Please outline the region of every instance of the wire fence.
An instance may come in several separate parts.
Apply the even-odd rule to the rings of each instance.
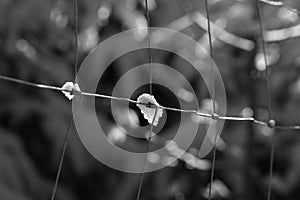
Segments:
[[[269,76],[270,74],[265,43],[279,40],[271,37],[273,32],[264,30],[264,27],[261,8],[262,3],[272,6],[282,7],[287,9],[290,11],[299,15],[300,11],[287,5],[283,2],[279,1],[263,0],[256,0],[256,8],[259,24],[260,37],[265,64],[265,76],[267,88],[268,114],[268,121],[264,121],[251,117],[229,116],[223,116],[216,114],[216,108],[214,98],[214,87],[211,83],[212,93],[212,112],[209,114],[201,112],[198,110],[188,110],[147,103],[147,104],[133,99],[113,96],[70,89],[66,89],[62,87],[42,84],[30,82],[16,78],[0,75],[0,80],[7,81],[35,88],[63,92],[68,92],[76,95],[97,98],[101,98],[140,104],[156,109],[154,120],[158,109],[185,113],[189,113],[214,120],[223,120],[240,122],[241,121],[247,121],[262,126],[277,130],[300,130],[300,125],[276,125],[276,119],[272,119],[271,92]],[[215,37],[236,47],[246,50],[250,50],[249,47],[254,44],[252,41],[235,35],[219,27],[210,20],[209,3],[205,0],[206,22],[203,21],[203,15],[198,12],[186,15],[174,22],[173,25],[181,20],[185,20],[185,22],[195,22],[202,28],[208,32],[209,38],[210,55],[213,59],[213,54],[212,37]],[[51,200],[54,200],[60,176],[71,127],[72,125],[73,119],[71,118],[65,133],[65,137],[63,145],[55,182],[51,196]],[[75,62],[74,69],[74,83],[76,83],[76,74],[78,70],[78,0],[74,0],[74,6],[75,28],[74,35],[75,41],[74,58]],[[148,0],[145,0],[146,9],[145,14],[147,19],[148,29],[148,52],[150,93],[152,93],[152,55],[151,51],[150,14],[148,6]],[[271,195],[274,157],[274,143],[272,142],[270,155],[269,180],[267,195],[267,200],[271,200]],[[212,198],[211,190],[214,177],[215,164],[216,160],[216,137],[214,145],[208,199]],[[137,200],[139,200],[141,195],[144,173],[144,169],[147,161],[146,158],[139,182],[139,186],[137,196]],[[300,30],[296,35],[294,30],[294,35],[288,35],[279,39],[284,40],[290,37],[296,37],[300,36]],[[151,135],[149,135],[146,152],[149,153],[149,146],[151,139]],[[211,62],[211,79],[214,80],[213,66]],[[150,128],[150,134],[152,131],[153,123],[152,121]],[[195,14],[199,16],[195,19]],[[296,27],[290,27],[291,30]],[[185,23],[185,26],[190,23]],[[278,31],[285,31],[286,29]]]
[[[268,127],[273,129],[284,130],[300,130],[300,125],[284,125],[280,126],[275,124],[273,120],[268,121],[264,121],[257,119],[253,117],[228,116],[224,116],[216,114],[217,113],[211,114],[205,113],[198,110],[180,109],[181,108],[168,107],[161,105],[150,104],[154,108],[158,108],[170,111],[180,112],[187,113],[191,113],[201,117],[205,117],[211,119],[217,120],[240,121],[249,121],[254,123],[255,124]],[[28,86],[37,88],[50,90],[63,92],[68,92],[72,93],[73,92],[79,95],[82,95],[87,97],[91,97],[108,99],[120,101],[125,101],[127,102],[149,106],[149,104],[146,104],[133,99],[113,96],[95,93],[91,93],[82,91],[74,91],[61,88],[63,87],[42,84],[34,83],[11,77],[0,75],[0,80],[3,80],[12,82]]]

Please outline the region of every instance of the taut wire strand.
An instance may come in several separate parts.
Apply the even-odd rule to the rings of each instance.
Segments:
[[[274,155],[274,142],[272,138],[271,149],[270,157],[269,170],[269,174],[268,187],[267,196],[267,200],[271,200],[272,190],[271,192],[272,188],[272,183],[273,171]]]
[[[265,67],[265,76],[267,87],[267,93],[268,111],[268,115],[269,121],[272,117],[271,108],[271,99],[270,82],[270,71],[268,63],[267,55],[266,44],[264,38],[264,33],[263,18],[261,9],[260,2],[259,0],[256,1],[258,19],[259,21],[259,29],[261,41],[264,61]]]
[[[194,114],[201,117],[232,121],[251,121],[255,124],[263,126],[268,126],[268,123],[260,120],[258,120],[252,117],[246,117],[226,116],[222,116],[215,114],[214,116],[210,114],[206,113],[199,112],[198,110],[192,110],[175,108],[171,107],[167,107],[162,105],[153,105],[155,106],[162,109],[177,112],[189,113]],[[60,87],[42,84],[34,83],[15,78],[0,75],[0,80],[3,80],[24,85],[42,89],[54,90],[55,91],[60,91],[73,92]],[[108,95],[93,93],[79,91],[82,96],[99,98],[110,99],[118,101],[126,101],[132,103],[148,106],[150,104],[143,103],[129,98],[119,97],[112,96]],[[277,125],[271,128],[274,128],[272,129],[285,130],[300,130],[300,125],[291,125],[283,126]]]
[[[51,195],[51,200],[54,200],[55,198],[56,193],[59,180],[63,164],[64,159],[67,146],[70,130],[73,120],[73,118],[71,118],[68,124],[68,125],[64,139],[63,146],[62,148],[60,160],[58,170],[56,176],[54,187]]]
[[[71,127],[73,122],[73,116],[71,116],[71,118],[69,122],[67,130],[66,129],[63,145],[60,159],[59,166],[57,172],[54,186],[51,197],[51,200],[54,200],[56,194],[57,188],[61,174],[63,164],[66,150],[67,148],[70,132]],[[75,53],[74,51],[75,56],[74,75],[74,82],[77,83],[77,79],[76,79],[78,68],[78,0],[74,0],[74,8],[75,28],[74,32],[75,42]],[[74,113],[72,114],[75,114],[81,99],[81,95],[80,98],[74,110]]]
[[[152,58],[151,41],[151,36],[150,38],[151,32],[150,34],[151,30],[150,27],[151,25],[150,12],[148,4],[148,0],[145,0],[146,15],[147,21],[147,31],[148,47],[148,55],[149,71],[149,83],[150,95],[152,95]]]
[[[259,21],[259,26],[261,41],[262,45],[263,55],[265,63],[265,73],[267,85],[267,90],[268,112],[269,122],[271,122],[272,115],[271,106],[271,98],[270,79],[270,73],[268,63],[267,55],[266,46],[264,38],[264,34],[263,19],[261,7],[260,0],[257,0],[256,2],[258,19]],[[269,200],[271,199],[272,187],[273,167],[274,153],[274,144],[273,139],[272,137],[271,146],[270,160],[269,167],[269,178],[267,194],[267,200]],[[266,125],[270,126],[269,123]]]
[[[212,95],[211,93],[212,99],[212,106],[213,104],[212,114],[215,114],[216,112],[215,103],[215,99],[214,82],[214,77],[213,60],[213,56],[212,39],[211,32],[210,19],[210,15],[209,11],[208,4],[207,0],[205,0],[206,17],[207,19],[207,27],[209,39],[210,59],[210,69],[211,69],[210,73],[211,79],[211,84],[210,84]]]
[[[214,80],[213,58],[213,53],[212,38],[211,33],[210,18],[210,14],[207,0],[205,0],[205,6],[207,22],[207,28],[209,39],[210,57],[210,66],[211,72],[210,70],[211,81],[210,88],[211,86],[212,106],[212,112],[213,119],[214,119],[216,115],[215,99]],[[215,133],[213,148],[212,168],[211,171],[209,189],[208,200],[211,200],[212,196],[212,187],[214,176],[215,167],[216,157],[216,149],[217,137],[217,133]]]
[[[75,26],[74,36],[75,48],[75,60],[74,73],[74,77],[75,83],[77,83],[77,79],[76,78],[78,70],[78,0],[74,0],[74,10]]]
[[[147,153],[145,157],[145,159],[143,165],[142,172],[140,178],[138,190],[137,196],[137,200],[140,200],[142,189],[142,188],[144,177],[147,160],[147,155],[149,151],[150,147],[151,140],[153,128],[153,124],[157,114],[158,109],[156,106],[154,116],[152,120],[152,122],[150,126],[150,130],[147,143],[146,152]]]
[[[150,34],[151,36],[150,29],[150,13],[148,5],[148,0],[145,0],[146,15],[147,21],[147,29],[148,47],[148,54],[149,72],[149,84],[150,94],[151,96],[153,92],[152,83],[152,58],[151,43],[151,39]],[[153,124],[156,117],[158,108],[156,107],[154,116],[152,120],[152,122],[150,126],[150,131],[147,144],[146,150],[146,154],[141,174],[141,178],[140,178],[138,191],[137,196],[137,200],[139,200],[141,195],[143,182],[144,178],[146,164],[147,162],[147,158],[150,147],[151,139],[153,128]]]
[[[216,150],[217,138],[217,133],[215,133],[214,142],[213,151],[212,166],[211,172],[210,179],[209,189],[208,200],[211,200],[212,198],[212,186],[214,178],[215,169],[216,161],[216,155],[217,151],[216,153],[217,148]]]
[[[0,75],[0,79],[3,80],[16,83],[20,83],[18,84],[34,87],[44,89],[55,90],[59,91],[63,91],[63,89],[59,87],[42,84],[39,84],[26,81],[19,79],[6,76],[2,75]]]

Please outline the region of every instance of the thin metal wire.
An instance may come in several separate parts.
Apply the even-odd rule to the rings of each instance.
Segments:
[[[263,126],[268,126],[268,123],[260,120],[258,120],[252,117],[246,117],[226,116],[222,116],[215,114],[214,115],[200,112],[196,110],[181,109],[177,108],[163,106],[161,105],[157,105],[151,104],[151,106],[153,106],[161,109],[166,110],[177,112],[190,113],[194,114],[198,116],[212,119],[214,118],[215,119],[231,121],[251,121],[255,124]],[[1,75],[0,76],[0,80],[3,80],[20,84],[37,88],[58,91],[72,92],[72,91],[64,89],[60,87],[41,84],[34,83],[14,78]],[[75,91],[78,92],[83,96],[91,97],[108,99],[120,101],[126,101],[132,103],[148,106],[149,106],[149,104],[148,104],[131,99],[127,98],[111,96],[107,95],[92,93],[79,91]],[[271,128],[273,129],[284,130],[300,130],[300,125],[279,126],[277,125]]]
[[[148,48],[148,52],[149,76],[149,84],[150,94],[151,96],[153,92],[152,89],[152,56],[151,45],[151,41],[150,34],[151,36],[150,29],[150,13],[148,5],[148,0],[145,0],[145,4],[147,20],[147,28]],[[146,150],[146,154],[141,174],[141,178],[140,178],[138,191],[137,196],[137,200],[139,200],[141,195],[143,182],[144,179],[145,169],[147,161],[147,155],[149,151],[150,146],[154,120],[155,120],[158,108],[156,106],[154,117],[150,126],[149,135]]]
[[[283,7],[292,12],[299,15],[300,13],[300,11],[298,9],[292,8],[293,7],[287,5],[283,2],[281,1],[265,0],[260,0],[260,2],[262,2],[266,4],[274,6]]]
[[[269,69],[267,56],[266,45],[264,39],[264,30],[262,13],[261,9],[260,2],[259,0],[256,1],[257,12],[259,23],[259,28],[261,41],[263,53],[265,68],[265,75],[267,87],[267,93],[268,111],[268,118],[270,119],[272,118],[271,107],[271,100],[270,83],[270,71]]]
[[[261,41],[263,51],[263,55],[265,63],[265,69],[266,75],[265,73],[266,78],[267,88],[267,93],[268,111],[268,116],[270,121],[272,118],[271,101],[271,97],[270,78],[270,73],[268,63],[266,48],[264,37],[264,32],[263,19],[261,7],[260,0],[257,0],[256,2],[256,6],[259,23],[259,26]],[[271,199],[272,187],[273,167],[274,153],[274,142],[272,137],[271,146],[270,160],[269,167],[269,178],[267,194],[267,200],[269,200]],[[270,126],[269,124],[266,125]]]
[[[73,119],[71,116],[69,123],[68,122],[68,127],[65,133],[65,135],[62,149],[61,154],[59,165],[57,172],[54,187],[51,196],[51,200],[54,200],[55,198],[56,193],[59,180],[61,173],[64,160],[65,154],[67,147],[70,133],[70,129],[73,123]],[[76,105],[74,106],[74,110],[73,115],[75,115],[79,104],[81,100],[81,96],[78,96],[79,98]]]
[[[150,35],[151,35],[150,31],[151,31],[150,27],[151,25],[150,12],[148,4],[148,0],[145,0],[146,17],[147,19],[147,30],[148,36],[147,34],[148,42],[148,56],[149,72],[149,83],[150,95],[152,95],[152,56],[151,43],[151,39]]]
[[[216,153],[217,147],[216,149],[217,139],[217,134],[216,132],[214,139],[213,154],[212,163],[212,167],[211,171],[210,180],[209,189],[208,200],[211,200],[212,198],[212,186],[214,178],[215,169],[216,161],[216,155],[217,151]]]
[[[213,104],[212,114],[216,113],[215,107],[215,103],[214,98],[215,100],[214,82],[214,77],[213,60],[213,56],[212,39],[211,32],[210,19],[210,15],[209,11],[208,4],[207,0],[205,0],[206,17],[207,19],[207,27],[209,39],[210,55],[210,66],[211,72],[210,70],[211,81],[210,88],[211,86],[212,95],[211,93],[212,99],[212,106]]]
[[[300,126],[296,125],[294,126],[275,126],[275,129],[282,130],[300,130]]]
[[[44,89],[54,90],[63,91],[62,88],[58,87],[52,86],[41,84],[34,83],[30,82],[15,78],[5,76],[1,75],[0,74],[0,79],[3,80],[10,81],[8,82],[20,83],[18,84],[34,87]]]
[[[64,159],[67,146],[68,142],[69,135],[71,126],[73,121],[73,118],[71,118],[68,124],[68,125],[64,139],[63,146],[61,153],[61,154],[58,170],[56,176],[54,187],[51,195],[51,200],[54,200],[55,198],[56,193],[58,184],[62,169]]]
[[[68,125],[67,131],[65,132],[65,136],[61,153],[60,161],[59,166],[58,168],[55,182],[51,197],[51,200],[54,200],[55,198],[56,193],[61,173],[64,160],[65,154],[67,147],[70,133],[70,129],[73,121],[73,117],[72,116]],[[74,8],[75,28],[74,34],[75,40],[75,53],[74,51],[75,56],[74,75],[74,82],[77,83],[77,79],[76,79],[78,68],[78,0],[74,0]],[[80,98],[75,108],[74,109],[74,113],[75,115],[76,111],[81,99],[81,96],[78,97]]]
[[[75,76],[74,79],[75,81],[73,82],[77,83],[77,79],[76,78],[78,70],[78,0],[74,0],[74,10],[75,26],[74,34],[75,50],[75,59],[74,76]]]
[[[216,112],[215,101],[215,97],[214,82],[214,78],[213,59],[213,51],[212,40],[210,22],[210,14],[207,0],[205,0],[205,6],[207,23],[207,27],[209,39],[210,57],[210,69],[211,69],[210,73],[211,83],[210,85],[212,94],[211,93],[212,98],[211,96],[213,102],[212,103],[212,114],[214,117]],[[212,196],[212,187],[214,176],[215,167],[216,157],[216,151],[217,133],[214,138],[213,151],[212,166],[210,180],[209,189],[208,200],[211,200]]]
[[[148,139],[146,150],[147,154],[146,153],[145,159],[143,165],[142,172],[140,178],[138,190],[137,196],[137,200],[140,200],[142,189],[143,181],[144,179],[145,169],[147,161],[147,155],[149,151],[150,147],[151,140],[153,128],[153,124],[156,118],[157,114],[158,108],[156,107],[153,119],[152,118],[152,122],[150,126],[150,130],[149,134]]]
[[[270,200],[271,199],[272,191],[272,183],[273,171],[274,155],[274,142],[272,138],[271,149],[270,157],[269,170],[269,176],[268,187],[267,196],[267,200]]]

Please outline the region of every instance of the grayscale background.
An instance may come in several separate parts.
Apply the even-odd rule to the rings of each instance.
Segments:
[[[272,104],[272,115],[278,125],[300,125],[300,25],[299,15],[287,8],[260,3],[265,33],[266,51],[270,72],[270,99],[268,99],[265,75],[265,66],[259,28],[259,20],[254,0],[209,0],[209,8],[212,23],[213,58],[222,76],[226,90],[228,116],[254,117],[259,120],[268,121],[268,103]],[[72,115],[72,103],[60,92],[40,89],[0,80],[0,200],[39,200],[50,199],[60,158],[65,133]],[[70,0],[0,0],[0,74],[36,83],[59,86],[74,79],[74,2]],[[300,199],[300,132],[291,130],[275,130],[248,122],[226,121],[221,137],[218,142],[214,181],[212,185],[212,198],[228,200],[260,200],[267,199],[270,151],[272,142],[275,146],[273,175],[272,182],[272,200]],[[110,168],[96,160],[87,150],[79,139],[76,129],[72,125],[70,136],[56,196],[56,200],[131,200],[136,198],[140,175],[121,172]],[[145,174],[141,199],[146,200],[199,200],[208,198],[208,188],[210,180],[212,153],[200,159],[199,154],[201,135],[196,137],[184,157],[163,169]],[[79,64],[83,61],[93,48],[102,41],[120,32],[134,28],[147,28],[144,0],[78,0],[78,26]],[[204,0],[148,0],[152,26],[169,28],[183,33],[196,40],[209,51],[209,45]],[[158,102],[163,105],[179,108],[178,99],[184,102],[187,109],[194,100],[199,102],[200,111],[210,113],[211,101],[207,86],[203,80],[185,60],[170,52],[152,49],[153,61],[172,67],[182,73],[196,92],[196,96],[186,89],[185,84],[174,93],[162,85],[153,85],[153,91]],[[127,136],[124,132],[134,130],[136,124],[146,126],[147,122],[134,104],[130,105],[130,116],[119,108],[118,113],[119,122],[126,130],[120,131],[111,113],[110,101],[106,99],[97,99],[95,105],[100,122],[110,141],[119,147],[132,152],[144,152],[147,143],[144,139]],[[127,53],[113,62],[102,76],[98,85],[97,93],[111,95],[115,85],[122,75],[134,67],[148,62],[148,53],[145,49]],[[158,146],[163,147],[165,140],[172,138],[179,125],[184,126],[180,121],[181,113],[168,112]],[[176,51],[186,51],[196,55],[194,62],[201,66],[201,53],[178,40],[168,38],[162,41],[162,45],[172,45]],[[206,118],[192,117],[185,119],[200,124],[200,132],[205,131],[209,122]],[[130,97],[136,99],[140,94],[149,92],[149,84],[141,85]],[[149,161],[165,163],[173,156],[160,158],[152,153]],[[293,0],[283,0],[284,4],[295,9],[300,9],[300,2]],[[155,72],[153,76],[162,76],[166,83],[174,82],[173,76]],[[138,42],[147,42],[147,33],[141,32],[136,35]],[[123,87],[122,93],[126,93],[128,84],[136,85],[138,81],[133,78]],[[112,46],[107,50],[112,54],[118,50],[118,46]],[[137,78],[148,79],[148,74],[138,74]]]

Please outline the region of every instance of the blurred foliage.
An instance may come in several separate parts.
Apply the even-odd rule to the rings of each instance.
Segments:
[[[62,94],[1,81],[0,96],[0,200],[35,199],[50,199],[61,151],[65,131],[71,116],[71,105]],[[34,82],[60,86],[74,78],[74,20],[72,0],[0,0],[0,74]],[[300,139],[297,131],[273,131],[268,128],[252,125],[245,122],[226,122],[222,135],[223,148],[218,148],[216,170],[213,192],[215,199],[265,199],[267,189],[270,148],[272,140],[275,144],[275,156],[273,184],[273,199],[299,199],[300,179],[300,161],[299,157]],[[240,0],[210,0],[210,8],[212,21],[229,32],[252,41],[256,46],[251,51],[242,50],[216,39],[213,43],[214,59],[222,75],[226,87],[228,106],[228,115],[238,115],[247,116],[253,112],[258,119],[267,120],[267,103],[261,45],[258,32],[258,21],[255,7],[252,1]],[[96,161],[84,148],[73,128],[68,147],[56,199],[100,199],[123,200],[135,198],[138,186],[139,175],[122,173],[111,169]],[[147,23],[144,13],[144,4],[142,0],[88,0],[79,2],[79,44],[80,62],[100,42],[113,35],[125,30],[138,27],[146,27]],[[300,102],[300,65],[299,38],[289,38],[279,42],[271,42],[267,44],[268,59],[271,65],[271,93],[272,115],[280,125],[300,124]],[[174,199],[178,200],[205,199],[209,182],[210,171],[193,168],[183,159],[178,162],[176,166],[150,173],[145,176],[142,199]],[[149,0],[152,26],[167,27],[188,13],[199,12],[205,15],[204,0]],[[98,92],[110,93],[116,80],[131,67],[147,61],[146,51],[138,55],[132,53],[117,60],[102,81],[104,86]],[[267,30],[281,29],[296,26],[299,22],[299,17],[285,9],[262,4],[264,23]],[[199,93],[198,99],[205,99],[209,97],[204,85],[189,69],[185,62],[167,53],[154,51],[153,59],[182,69]],[[173,25],[208,48],[206,31],[194,23],[182,29]],[[97,107],[105,115],[101,119],[108,129],[113,127],[110,111],[104,100],[99,100]],[[196,140],[189,152],[197,158],[198,144]],[[177,105],[166,92],[160,91],[161,95],[169,100],[170,105]],[[142,148],[146,145],[137,140],[128,144],[127,148],[134,144]],[[294,7],[299,7],[296,1],[285,1]],[[169,123],[171,133],[176,123]],[[170,115],[170,119],[175,120],[177,116]],[[174,81],[170,75],[166,81]],[[176,45],[179,41],[171,41]],[[211,154],[205,159],[210,160]],[[113,46],[109,51],[114,52]],[[205,107],[203,100],[201,107]]]

